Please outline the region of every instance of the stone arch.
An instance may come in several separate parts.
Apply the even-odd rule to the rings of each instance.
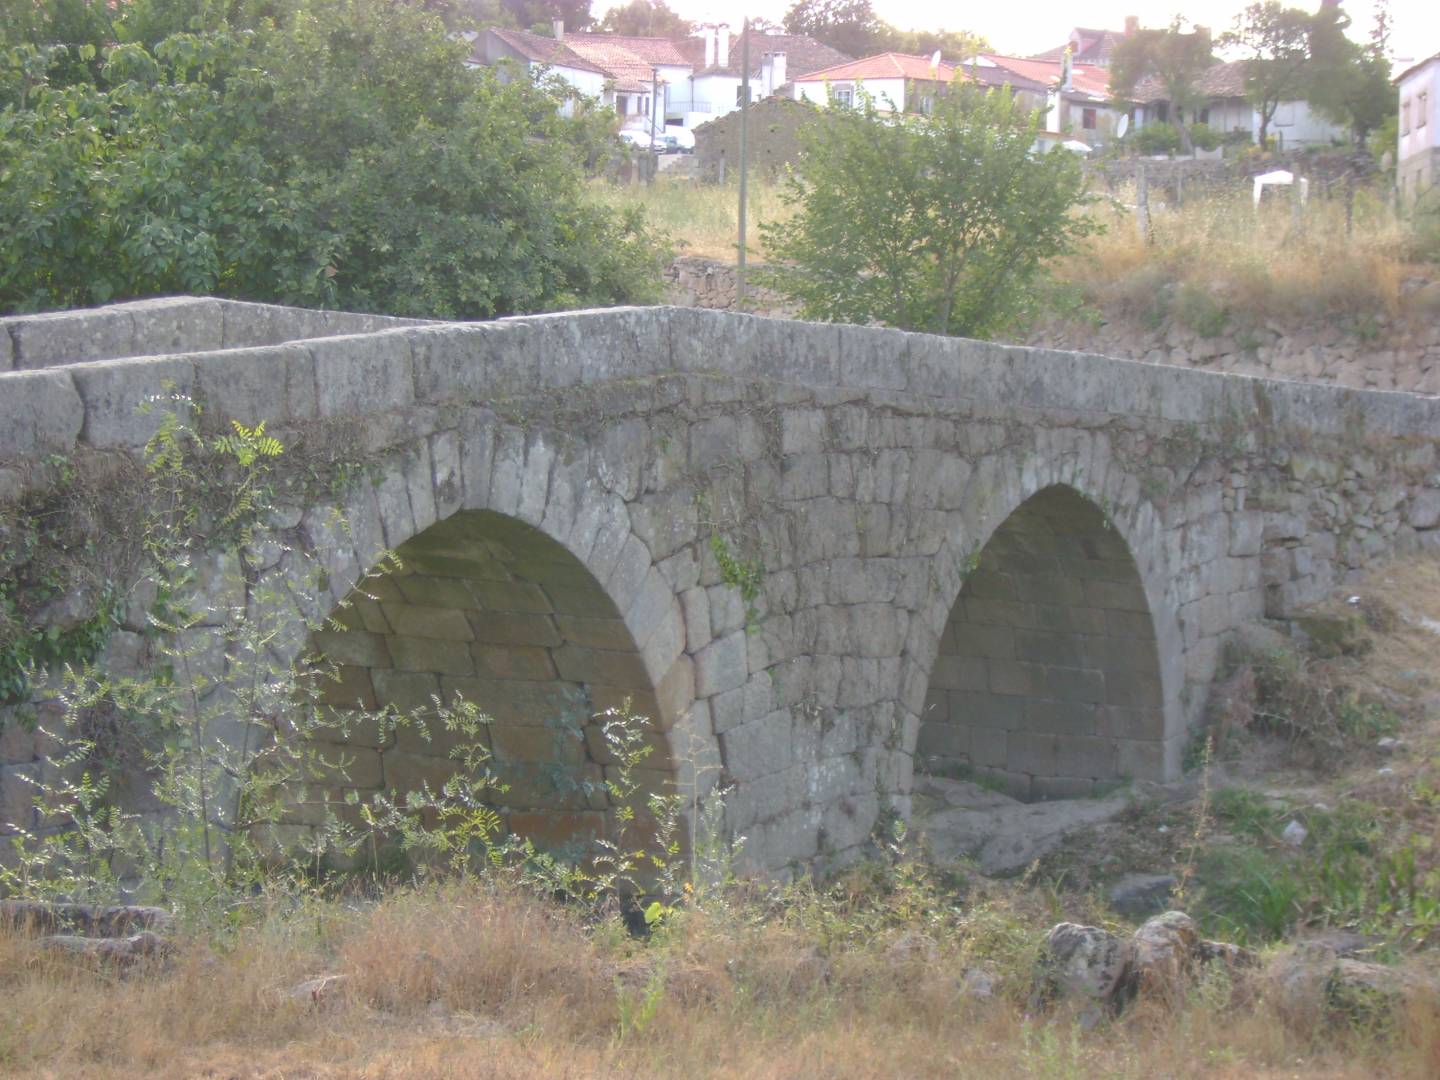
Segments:
[[[1165,779],[1177,761],[1179,715],[1174,634],[1168,619],[1156,617],[1154,567],[1140,565],[1125,535],[1126,527],[1148,533],[1156,526],[1153,511],[1133,504],[1122,525],[1071,484],[1033,473],[1029,491],[1010,512],[978,532],[979,541],[958,562],[959,585],[940,626],[914,746],[914,771],[954,774],[962,770],[997,781],[1020,798],[1048,798],[1093,794],[1103,784],[1124,778]]]
[[[698,748],[690,714],[695,689],[677,600],[632,529],[625,503],[593,478],[602,468],[589,452],[561,458],[538,433],[522,433],[481,414],[458,432],[444,432],[416,445],[346,500],[344,530],[319,510],[307,515],[308,531],[331,571],[328,600],[339,626],[313,635],[314,650],[339,665],[340,680],[326,689],[331,705],[413,708],[460,693],[493,719],[488,735],[494,772],[509,789],[492,800],[507,828],[549,850],[577,854],[615,821],[604,783],[616,765],[603,740],[599,713],[627,702],[646,721],[650,755],[636,773],[643,792],[689,791],[708,746]],[[344,745],[353,787],[376,790],[440,784],[454,769],[444,738],[425,740],[403,729],[382,739],[360,726]],[[402,568],[378,578],[363,575],[386,548],[395,551]]]

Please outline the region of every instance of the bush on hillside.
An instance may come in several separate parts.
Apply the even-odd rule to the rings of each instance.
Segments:
[[[1181,141],[1178,129],[1166,122],[1145,124],[1133,136],[1134,145],[1139,152],[1145,154],[1166,154],[1176,152],[1180,147]]]
[[[474,318],[654,298],[663,253],[637,217],[596,206],[585,197],[583,166],[607,140],[613,117],[581,107],[574,118],[558,116],[556,90],[464,67],[467,45],[448,37],[440,20],[421,9],[371,0],[300,0],[263,18],[238,12],[228,23],[201,0],[127,5],[114,19],[114,45],[66,42],[50,24],[9,32],[0,46],[0,310],[36,310],[179,292],[444,318]],[[177,26],[195,28],[147,41]]]
[[[1096,228],[1090,217],[1072,212],[1088,200],[1078,160],[1065,150],[1033,155],[1037,119],[1008,92],[988,92],[958,81],[936,101],[932,116],[894,115],[864,94],[857,109],[833,109],[828,122],[801,129],[802,167],[788,179],[780,200],[795,213],[760,227],[773,265],[760,280],[800,303],[804,317],[858,323],[877,322],[902,329],[978,337],[992,336],[1013,327],[1031,311],[1048,260],[1065,253]]]

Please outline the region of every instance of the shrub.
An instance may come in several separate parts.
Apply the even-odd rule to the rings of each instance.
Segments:
[[[1144,154],[1172,154],[1180,149],[1181,141],[1177,128],[1165,121],[1143,125],[1133,136],[1133,141],[1137,150]]]
[[[636,216],[597,206],[584,191],[584,164],[608,138],[614,117],[576,103],[573,118],[559,116],[557,90],[464,67],[468,45],[449,36],[438,18],[416,6],[365,0],[312,0],[252,19],[237,7],[233,22],[100,49],[93,74],[62,61],[95,54],[95,45],[17,44],[0,55],[0,163],[0,310],[33,310],[179,292],[440,318],[470,318],[656,298],[664,253]],[[157,8],[137,3],[116,14],[118,40],[126,41],[131,23]]]
[[[1046,260],[1065,253],[1097,227],[1090,217],[1072,212],[1087,201],[1079,163],[1065,150],[1032,156],[1037,120],[1008,93],[990,93],[957,80],[938,100],[932,116],[895,116],[862,94],[859,109],[834,109],[827,123],[802,129],[803,166],[788,179],[782,200],[796,211],[791,218],[761,226],[774,265],[760,279],[799,302],[806,317],[859,323],[878,322],[903,329],[986,337],[1018,324],[1035,304],[1033,283],[1042,276]]]
[[[1222,144],[1222,135],[1208,125],[1196,123],[1188,129],[1192,144],[1199,150],[1212,151]]]

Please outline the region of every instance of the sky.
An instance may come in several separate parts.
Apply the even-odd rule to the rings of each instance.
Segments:
[[[1126,14],[1139,15],[1143,27],[1167,26],[1178,11],[1192,23],[1209,26],[1217,35],[1232,25],[1235,16],[1249,0],[1017,0],[995,4],[958,4],[950,0],[871,0],[879,17],[901,28],[968,30],[983,34],[998,52],[1025,56],[1063,43],[1074,25],[1122,30]],[[1423,59],[1440,51],[1440,0],[1390,0],[1393,22],[1392,51],[1397,60]],[[737,28],[743,16],[763,16],[779,22],[794,0],[667,0],[671,8],[694,21],[728,21]],[[1352,20],[1351,36],[1364,41],[1373,17],[1373,0],[1346,0],[1344,6]],[[1296,6],[1318,8],[1318,0],[1290,0]],[[599,13],[608,6],[603,0],[596,0],[592,9]]]

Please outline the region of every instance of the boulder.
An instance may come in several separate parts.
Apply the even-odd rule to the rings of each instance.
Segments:
[[[39,945],[48,949],[90,958],[123,966],[128,966],[147,959],[164,957],[170,952],[169,943],[151,931],[143,931],[128,937],[118,938],[96,938],[73,935],[54,935],[40,939]]]
[[[1074,1001],[1082,1007],[1082,1022],[1089,1026],[1116,1008],[1118,990],[1129,970],[1132,950],[1130,941],[1101,928],[1068,923],[1053,926],[1047,937],[1040,975],[1031,1004],[1037,1006],[1057,997]]]
[[[1440,1003],[1440,982],[1416,972],[1337,955],[1325,949],[1297,947],[1273,960],[1265,976],[1267,995],[1285,1018],[1293,1023],[1314,1023],[1344,1019],[1371,1022],[1392,1014],[1414,995],[1427,996]]]
[[[1180,991],[1196,960],[1200,937],[1193,920],[1186,914],[1172,910],[1151,918],[1136,930],[1131,943],[1131,984],[1136,992],[1172,998]]]

